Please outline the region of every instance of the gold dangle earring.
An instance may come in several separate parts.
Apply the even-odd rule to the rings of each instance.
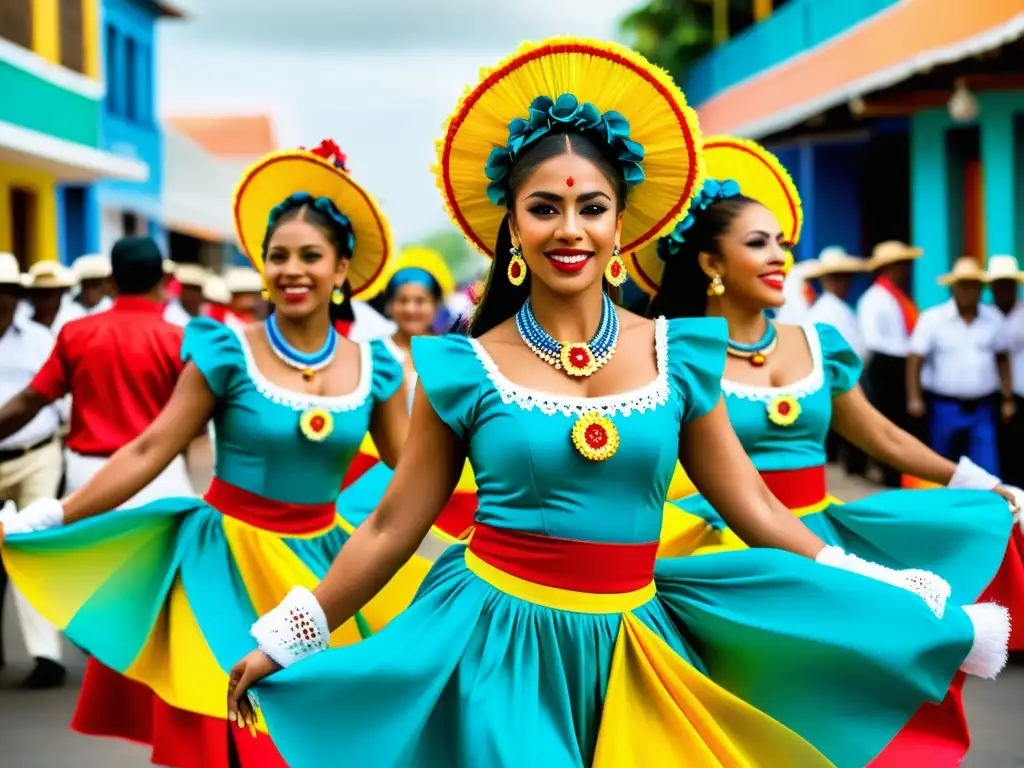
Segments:
[[[525,261],[522,256],[522,251],[520,246],[514,245],[510,250],[511,257],[508,268],[507,275],[509,281],[512,285],[517,287],[523,284],[527,274],[527,266]]]
[[[712,297],[721,297],[725,292],[725,287],[721,277],[717,274],[713,274],[711,280],[711,282],[707,290],[707,296]]]
[[[607,282],[614,287],[619,287],[626,281],[627,277],[626,266],[619,254],[619,246],[615,245],[612,256],[605,269],[604,276]]]
[[[336,305],[340,305],[344,303],[345,297],[341,287],[337,285],[332,292],[331,299],[332,303]]]

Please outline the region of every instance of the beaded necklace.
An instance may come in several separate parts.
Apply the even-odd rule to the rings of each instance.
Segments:
[[[589,377],[610,361],[615,352],[619,334],[619,319],[614,304],[608,296],[604,293],[600,323],[593,338],[588,342],[561,342],[555,339],[542,328],[533,313],[530,299],[526,300],[516,316],[517,329],[525,344],[540,358],[557,369],[565,371],[567,375],[575,377]]]

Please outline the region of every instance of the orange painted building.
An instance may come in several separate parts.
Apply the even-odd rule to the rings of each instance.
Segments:
[[[774,148],[792,172],[808,205],[801,257],[815,256],[826,245],[843,245],[850,253],[865,253],[880,239],[899,238],[922,246],[927,252],[915,271],[915,295],[924,306],[946,299],[946,292],[934,282],[958,255],[1024,254],[1024,78],[1024,3],[1014,0],[763,0],[751,3],[761,20],[732,36],[719,28],[717,37],[727,39],[686,73],[683,79],[689,100],[697,106],[705,134],[731,133],[755,138]]]

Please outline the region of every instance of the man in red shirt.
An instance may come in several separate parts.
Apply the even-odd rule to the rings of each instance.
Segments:
[[[70,394],[72,399],[70,429],[66,442],[67,493],[83,486],[110,456],[145,430],[168,402],[183,367],[180,351],[184,330],[165,321],[162,288],[164,274],[160,252],[151,238],[129,237],[116,242],[111,254],[112,276],[118,294],[110,310],[69,322],[61,330],[49,358],[30,385],[0,407],[0,440],[27,424],[43,407]],[[131,507],[165,496],[194,495],[183,457],[178,457],[155,481],[128,503]],[[36,668],[25,685],[35,688],[60,686],[66,674],[60,658],[52,658],[55,642],[33,644],[27,635],[26,642],[31,646],[48,648],[47,656],[36,656]],[[33,611],[24,600],[17,601],[26,633],[39,630],[40,617],[22,611]],[[44,625],[49,632],[57,632],[52,626]]]

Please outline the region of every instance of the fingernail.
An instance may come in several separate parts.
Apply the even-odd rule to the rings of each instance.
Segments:
[[[236,720],[236,716],[235,712],[231,711],[233,712],[229,712],[228,717],[228,718],[230,722],[235,722]]]
[[[244,717],[240,717],[237,723],[237,724],[240,729],[244,729],[246,726],[245,722]]]

